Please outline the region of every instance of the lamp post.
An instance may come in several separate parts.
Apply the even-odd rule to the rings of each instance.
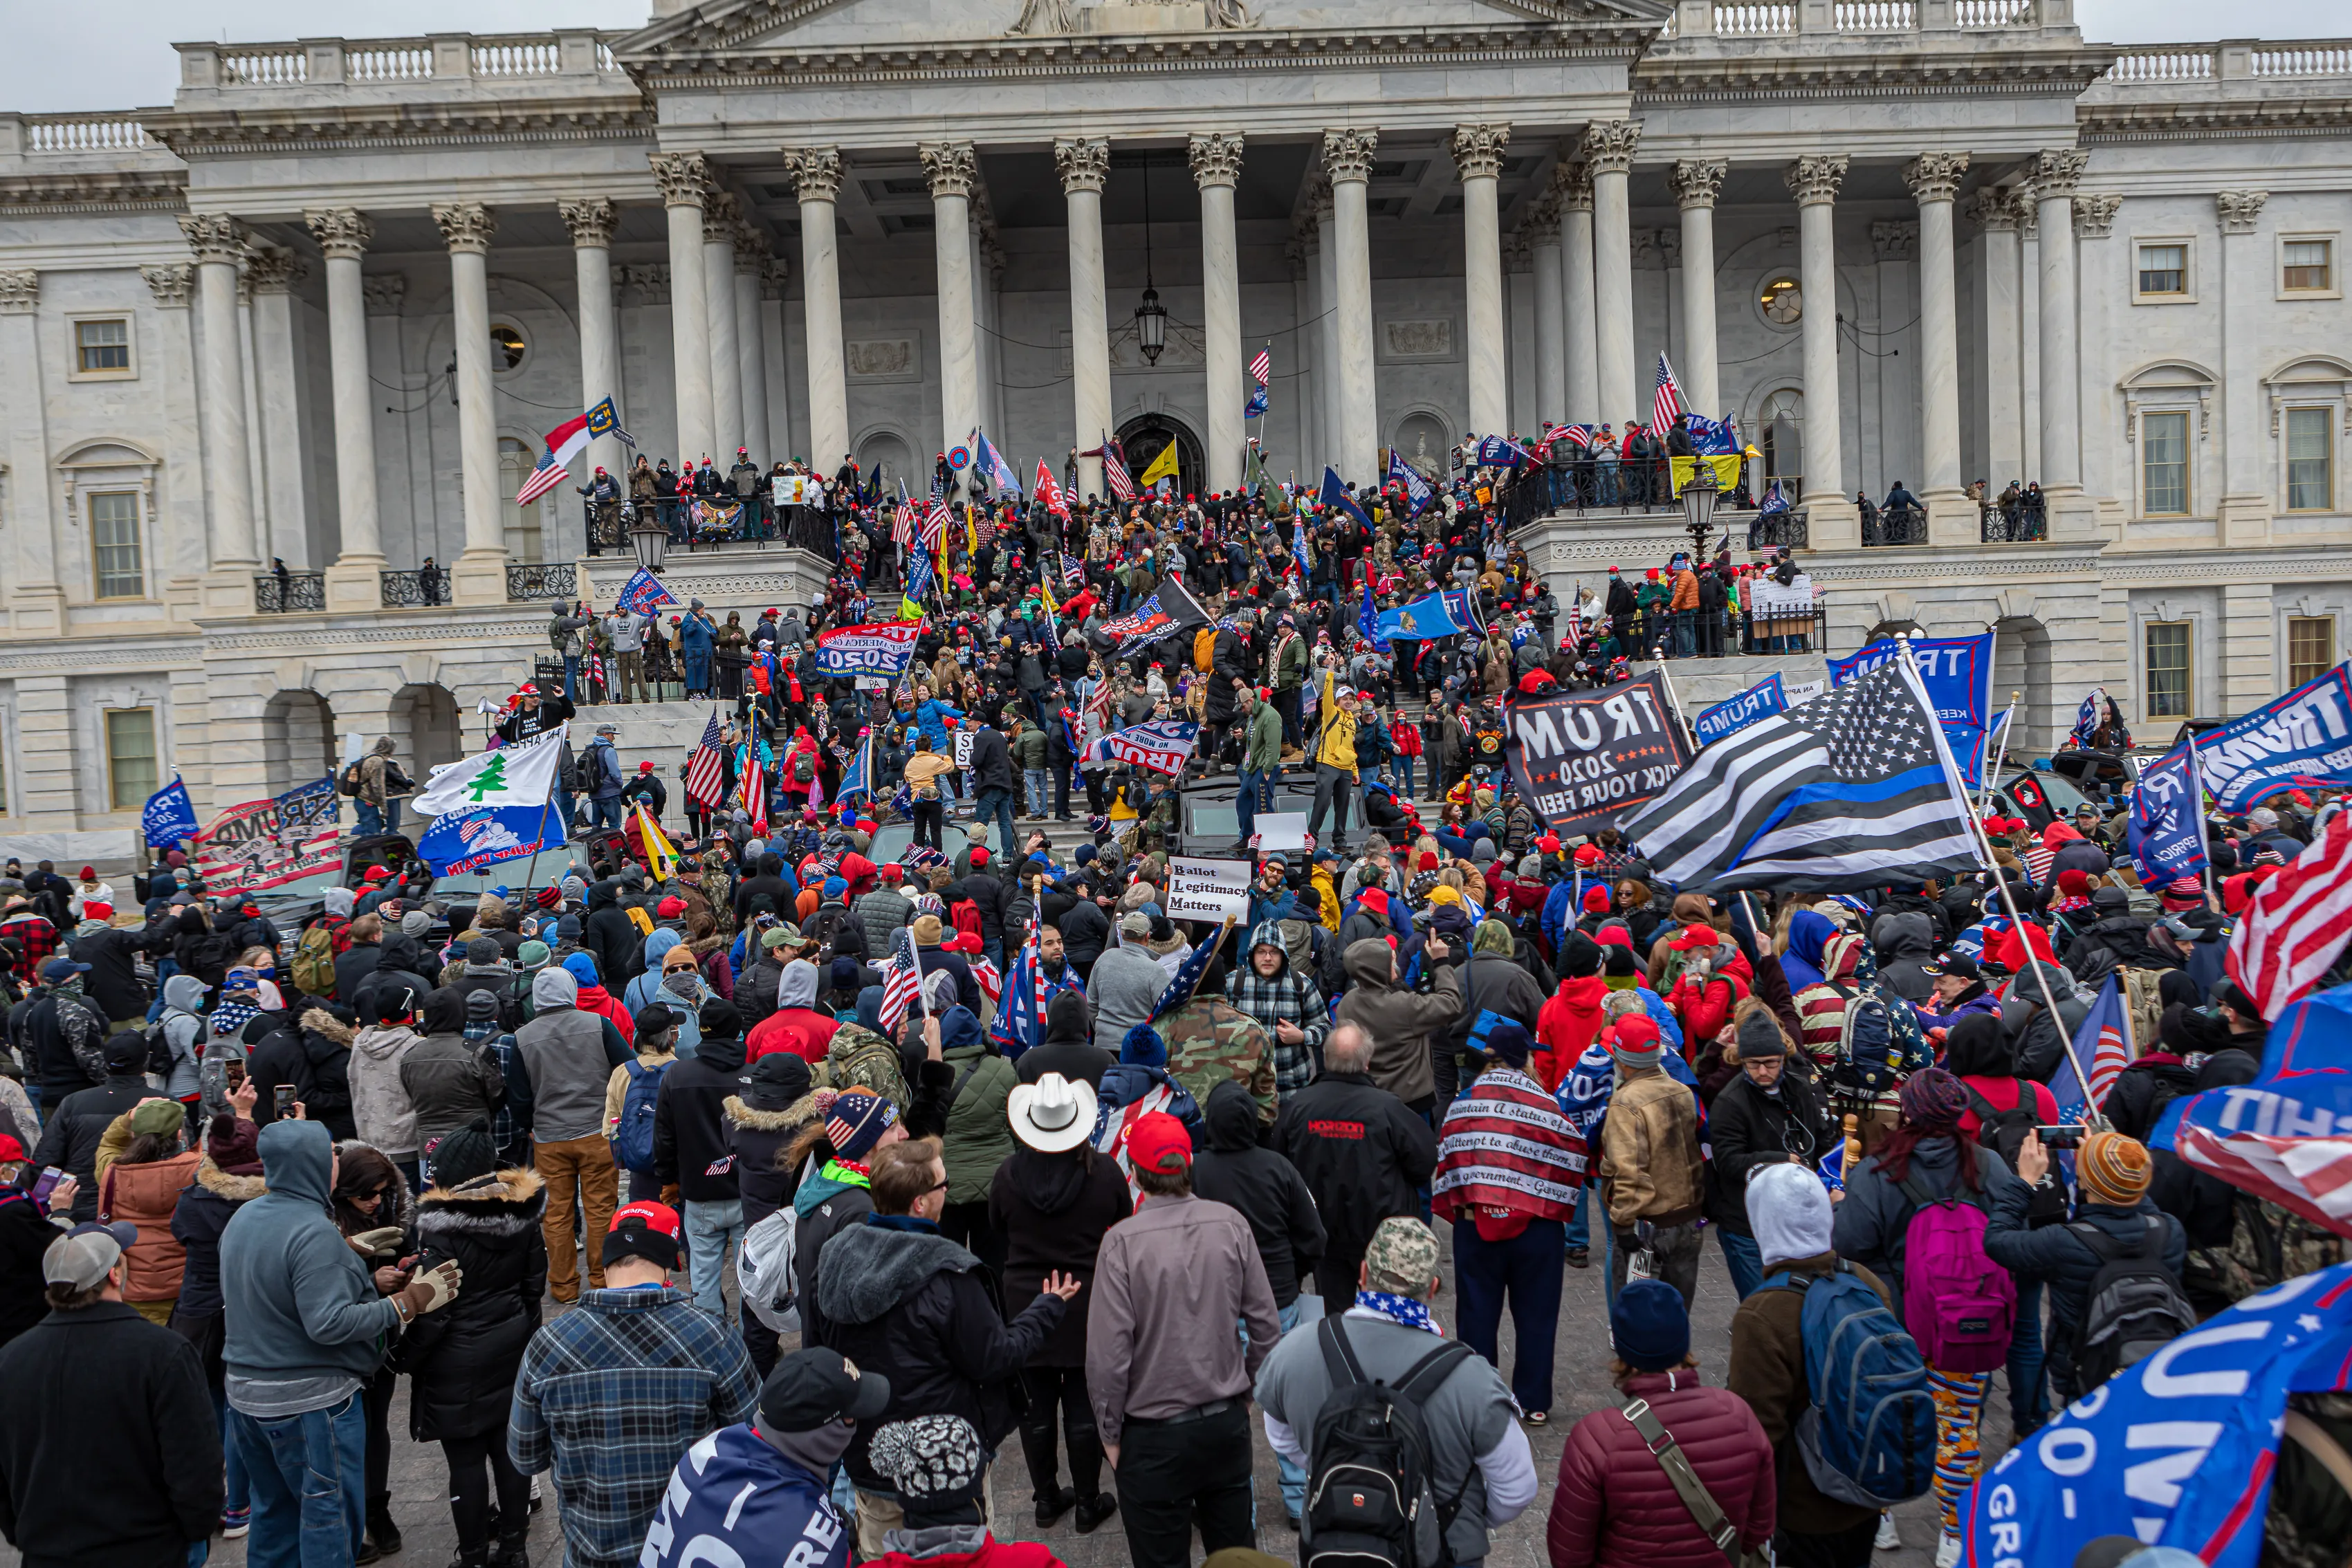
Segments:
[[[641,510],[627,533],[637,562],[641,569],[658,574],[662,571],[668,537],[667,529],[647,513]]]
[[[1682,487],[1679,498],[1685,518],[1685,528],[1692,536],[1694,567],[1703,566],[1706,561],[1707,538],[1712,529],[1712,517],[1719,495],[1719,484],[1710,461],[1695,457],[1691,479]]]
[[[1144,205],[1147,270],[1147,286],[1134,315],[1139,337],[1139,346],[1148,363],[1155,366],[1165,348],[1167,312],[1161,305],[1153,281],[1151,254],[1150,183],[1150,165],[1148,155],[1144,164]]]

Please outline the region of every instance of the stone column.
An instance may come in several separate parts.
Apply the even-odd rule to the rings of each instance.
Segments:
[[[1978,539],[1976,509],[1963,493],[1960,452],[1957,297],[1954,236],[1954,203],[1958,186],[1969,164],[1969,154],[1961,152],[1925,153],[1905,164],[1901,175],[1916,201],[1919,213],[1918,258],[1921,429],[1923,471],[1919,497],[1927,510],[1931,543],[1952,545],[1973,543]]]
[[[1463,225],[1465,250],[1465,358],[1470,426],[1481,435],[1507,433],[1510,428],[1501,251],[1496,184],[1510,131],[1507,124],[1466,124],[1456,127],[1449,144],[1463,186]]]
[[[926,142],[918,149],[933,199],[941,382],[941,447],[968,439],[978,422],[977,350],[970,223],[971,190],[978,178],[975,152],[971,142]]]
[[[1243,157],[1244,140],[1241,134],[1193,133],[1189,143],[1191,169],[1201,192],[1208,487],[1220,492],[1235,489],[1242,482],[1245,431],[1240,294],[1234,215],[1234,189]]]
[[[246,276],[251,297],[247,314],[252,358],[251,406],[259,460],[255,483],[264,497],[264,534],[256,541],[264,561],[273,557],[285,559],[294,570],[309,570],[312,566],[305,480],[309,468],[291,289],[307,267],[291,249],[256,249],[248,255]]]
[[[2078,403],[2082,419],[2083,484],[2102,515],[2102,531],[2118,538],[2125,509],[2121,498],[2132,493],[2118,483],[2112,455],[2124,449],[2111,399],[2104,388],[2105,371],[2095,355],[2078,355]],[[2077,193],[2073,203],[2082,323],[2080,340],[2095,345],[2110,341],[2116,282],[2108,239],[2123,198],[2118,194]]]
[[[1317,329],[1318,373],[1321,382],[1320,420],[1315,449],[1310,457],[1310,481],[1319,483],[1321,467],[1339,463],[1346,402],[1341,385],[1338,313],[1337,228],[1333,188],[1328,173],[1318,177],[1312,204],[1319,237],[1318,258],[1320,319]]]
[[[258,570],[238,308],[238,270],[247,242],[241,226],[226,214],[184,214],[178,221],[196,256],[198,312],[203,351],[201,425],[210,502],[210,568],[202,594],[205,610],[220,613],[252,613],[251,576]]]
[[[1715,256],[1713,243],[1713,210],[1728,166],[1727,160],[1678,160],[1669,178],[1681,212],[1682,308],[1685,346],[1682,376],[1692,411],[1712,420],[1724,417],[1717,367]]]
[[[1368,226],[1367,182],[1379,134],[1375,129],[1326,130],[1321,152],[1333,192],[1332,244],[1338,354],[1337,371],[1339,419],[1336,445],[1327,459],[1339,468],[1342,478],[1367,485],[1377,482],[1378,413]]]
[[[1582,147],[1593,188],[1593,203],[1597,375],[1601,420],[1620,426],[1629,417],[1646,418],[1647,400],[1637,399],[1632,268],[1632,243],[1626,180],[1642,131],[1637,122],[1621,120],[1592,123],[1588,127]]]
[[[1294,319],[1302,328],[1291,337],[1292,351],[1297,357],[1299,392],[1296,402],[1297,437],[1292,446],[1297,467],[1310,465],[1319,445],[1323,416],[1321,405],[1328,394],[1320,360],[1320,319],[1324,309],[1321,284],[1320,231],[1310,211],[1301,223],[1287,255],[1293,262],[1300,287],[1297,289]]]
[[[2256,323],[2275,289],[2268,280],[2276,263],[2259,225],[2268,192],[2258,190],[2228,190],[2216,193],[2215,203],[2222,235],[2221,278],[2222,364],[2220,368],[2223,444],[2222,485],[2217,510],[2221,542],[2224,547],[2269,543],[2272,523],[2273,449],[2266,439],[2271,428],[2263,410],[2261,378],[2266,368],[2257,357],[2263,339]],[[2192,506],[2204,509],[2192,486]],[[2191,443],[2192,461],[2202,442]]]
[[[1106,139],[1056,139],[1053,151],[1066,202],[1074,422],[1071,443],[1082,450],[1095,448],[1108,434],[1112,416],[1107,296],[1101,218],[1101,194],[1107,176],[1108,150]],[[1107,496],[1099,457],[1081,457],[1077,483],[1081,493]]]
[[[372,224],[365,214],[352,208],[307,212],[306,224],[324,251],[341,549],[326,572],[327,601],[330,609],[372,611],[381,604],[377,575],[387,564],[381,541],[373,430],[373,413],[361,261],[372,238]]]
[[[740,391],[742,444],[764,472],[781,455],[772,451],[769,421],[764,333],[761,306],[761,279],[769,263],[769,243],[764,232],[745,225],[739,230],[731,263],[737,341],[736,371]]]
[[[1531,207],[1523,234],[1531,249],[1534,298],[1535,413],[1538,427],[1543,421],[1559,422],[1567,418],[1565,288],[1558,195],[1549,191]]]
[[[480,203],[435,204],[431,213],[450,251],[453,329],[459,413],[459,451],[465,547],[450,575],[453,601],[459,603],[505,602],[505,552],[497,440],[496,397],[491,363],[487,283],[487,252],[495,226],[494,215]]]
[[[681,464],[711,448],[715,435],[709,320],[703,239],[704,203],[709,189],[706,161],[697,153],[650,153],[649,162],[665,203],[667,224],[677,455]],[[824,231],[829,246],[833,234],[828,221]]]
[[[785,303],[788,267],[784,258],[770,256],[757,278],[760,303],[761,350],[767,379],[765,395],[769,409],[770,428],[767,434],[772,462],[804,451],[795,437],[791,404],[791,361]]]
[[[798,196],[803,272],[803,302],[808,373],[809,461],[819,473],[833,473],[847,452],[849,437],[837,246],[835,203],[842,178],[841,161],[836,148],[790,149],[783,154]]]
[[[46,385],[56,373],[40,351],[38,330],[39,272],[28,268],[0,271],[0,361],[10,368],[0,382],[0,447],[9,471],[5,477],[12,580],[6,587],[13,629],[61,632],[65,615],[65,597],[58,580],[52,488],[50,485]],[[159,305],[188,305],[191,267],[143,267]]]
[[[617,350],[617,333],[611,241],[617,220],[616,204],[604,197],[559,202],[559,211],[574,246],[583,409],[591,409],[611,397],[617,417],[623,413]],[[617,438],[601,435],[589,444],[590,474],[582,477],[583,485],[591,480],[594,467],[602,467],[620,484],[624,497],[627,492],[626,460]],[[562,559],[544,540],[541,550],[551,559]]]
[[[1800,269],[1802,296],[1801,343],[1805,415],[1803,434],[1804,504],[1810,514],[1809,538],[1816,549],[1859,547],[1859,514],[1844,492],[1837,316],[1838,301],[1833,220],[1835,196],[1849,162],[1844,155],[1807,155],[1789,164],[1785,179],[1800,204]]]
[[[712,405],[712,442],[707,452],[722,473],[733,464],[736,448],[743,444],[743,409],[737,343],[738,328],[733,278],[739,203],[730,193],[714,190],[705,197],[702,235],[704,283],[709,329],[708,350]]]
[[[2085,509],[2062,502],[2081,497],[2080,424],[2076,411],[2078,331],[2072,202],[2074,189],[2087,162],[2087,153],[2074,149],[2045,150],[2038,155],[2031,176],[2039,225],[2040,413],[2042,485],[2050,501],[2051,538],[2090,536],[2059,528],[2062,517],[2079,524]]]
[[[1593,186],[1589,165],[1580,162],[1562,164],[1555,176],[1553,189],[1559,202],[1563,292],[1565,404],[1568,422],[1596,424],[1600,422],[1594,249]]]
[[[1984,338],[1982,352],[1986,472],[1989,494],[1997,495],[2011,479],[2025,480],[2021,364],[2024,356],[2021,329],[2021,235],[2025,206],[2010,189],[1989,187],[1979,189],[1971,199],[1971,214],[1980,228],[1982,251]]]

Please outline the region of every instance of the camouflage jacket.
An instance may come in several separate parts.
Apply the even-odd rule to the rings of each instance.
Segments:
[[[1198,997],[1162,1019],[1157,1026],[1166,1044],[1166,1071],[1204,1105],[1213,1085],[1228,1076],[1249,1091],[1259,1104],[1261,1121],[1273,1122],[1276,1106],[1276,1086],[1272,1037],[1263,1025],[1222,999]]]

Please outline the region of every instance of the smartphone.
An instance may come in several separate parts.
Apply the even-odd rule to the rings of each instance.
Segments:
[[[46,1210],[50,1197],[55,1188],[68,1176],[68,1173],[58,1167],[47,1166],[35,1184],[31,1195],[37,1208]]]
[[[2078,1147],[2088,1129],[2083,1124],[2075,1124],[2054,1126],[2037,1125],[2034,1131],[2044,1148],[2070,1148]]]
[[[273,1093],[274,1117],[281,1119],[288,1117],[295,1102],[295,1091],[292,1085],[281,1084],[275,1087]]]

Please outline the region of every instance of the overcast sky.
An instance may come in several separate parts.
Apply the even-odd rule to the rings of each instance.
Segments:
[[[441,30],[537,32],[565,25],[623,28],[641,25],[649,11],[645,0],[407,0],[389,13],[380,7],[323,6],[311,0],[11,0],[6,5],[8,47],[0,52],[0,109],[36,112],[168,105],[176,84],[176,57],[169,44],[198,38],[234,41],[273,41],[333,33],[339,26],[351,37],[384,36],[397,23],[413,36]],[[2243,11],[2183,0],[2075,0],[2078,19],[2086,39],[2128,43],[2210,40],[2224,24],[2264,39],[2334,37],[2347,32],[2341,0],[2258,0]]]

